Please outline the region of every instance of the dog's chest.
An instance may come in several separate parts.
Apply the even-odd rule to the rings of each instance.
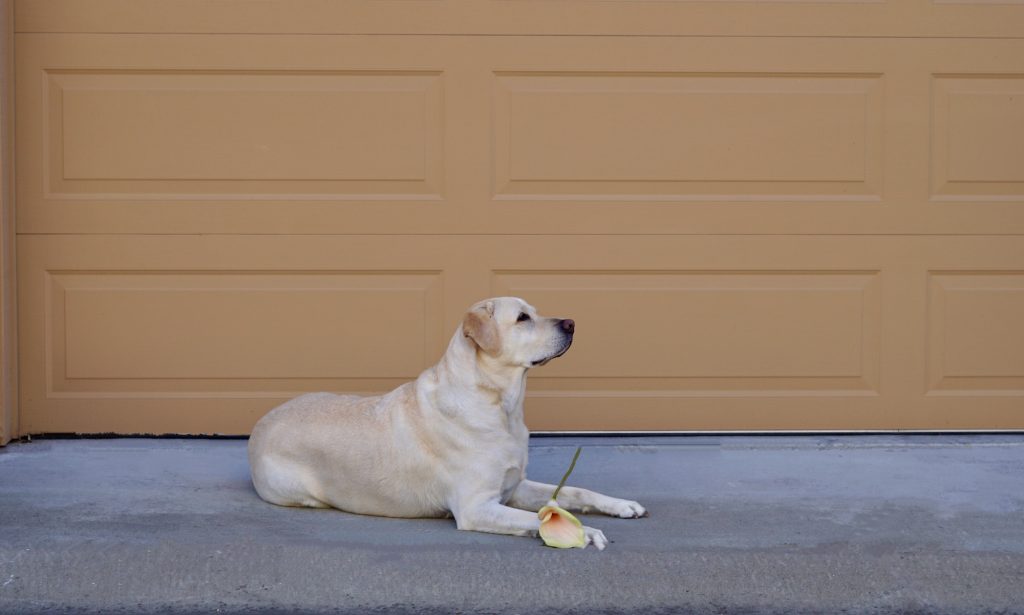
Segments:
[[[501,490],[501,500],[503,503],[509,500],[521,481],[524,479],[527,458],[525,452],[510,457],[507,461],[502,479]]]
[[[510,499],[516,488],[522,479],[522,471],[518,468],[510,468],[506,471],[501,488],[501,502],[506,502]]]

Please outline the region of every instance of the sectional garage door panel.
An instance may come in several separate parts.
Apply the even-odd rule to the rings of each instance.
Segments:
[[[20,233],[428,233],[889,234],[1024,233],[1024,40],[563,37],[402,37],[22,35],[18,37]]]
[[[483,295],[520,294],[547,313],[577,319],[579,335],[568,355],[532,373],[527,417],[533,429],[789,429],[1024,428],[1024,356],[1020,355],[1024,291],[1024,240],[1018,237],[600,237],[434,236],[402,237],[226,237],[34,236],[21,239],[23,397],[25,430],[216,433],[245,433],[263,412],[288,397],[313,389],[362,392],[383,391],[413,377],[441,355],[466,306]]]
[[[443,71],[451,54],[442,46],[392,44],[396,41],[305,38],[301,41],[264,37],[238,45],[231,37],[97,37],[77,36],[21,36],[19,80],[32,86],[19,89],[23,134],[22,232],[221,233],[412,232],[440,232],[458,216],[445,201],[463,192],[461,186],[449,187],[448,169],[466,164],[458,149],[446,144],[445,126],[461,113],[466,102],[446,103],[446,97],[464,101],[461,85],[446,87]]]
[[[31,431],[98,431],[137,433],[245,433],[260,415],[275,404],[306,390],[382,391],[412,379],[436,359],[449,340],[452,304],[466,304],[465,273],[452,266],[436,244],[403,246],[392,241],[374,242],[352,237],[321,238],[257,237],[23,236],[20,241],[23,343],[25,429]]]
[[[52,32],[187,33],[446,34],[562,34],[657,35],[870,36],[900,37],[933,36],[1020,37],[1024,22],[1018,0],[714,0],[710,1],[548,0],[377,0],[373,2],[301,0],[253,2],[249,0],[91,0],[88,8],[78,0],[33,0],[17,4],[17,21],[19,32]]]

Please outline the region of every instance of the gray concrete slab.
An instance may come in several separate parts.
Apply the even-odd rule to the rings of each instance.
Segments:
[[[244,440],[172,439],[44,440],[0,448],[0,612],[183,612],[614,613],[1024,613],[1024,436],[972,436],[535,438],[531,444],[530,473],[535,479],[557,481],[578,442],[585,448],[572,482],[643,502],[651,511],[650,519],[622,520],[590,515],[585,523],[603,529],[613,542],[606,551],[547,549],[537,540],[456,531],[451,520],[400,520],[357,516],[336,511],[280,508],[259,501],[249,482]]]

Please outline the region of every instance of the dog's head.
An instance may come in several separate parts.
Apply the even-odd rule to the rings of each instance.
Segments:
[[[471,307],[464,317],[462,327],[463,334],[485,354],[507,365],[528,368],[542,365],[566,352],[572,343],[575,323],[570,319],[543,317],[538,315],[536,309],[520,298],[512,297],[502,297],[484,300]]]

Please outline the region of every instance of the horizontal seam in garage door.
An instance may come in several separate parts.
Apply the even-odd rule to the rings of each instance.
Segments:
[[[761,39],[825,39],[932,40],[946,39],[953,40],[1022,40],[1024,36],[946,35],[920,35],[916,36],[900,35],[848,35],[844,34],[828,35],[773,34],[769,35],[749,34],[647,34],[573,33],[569,34],[549,33],[462,33],[356,32],[321,33],[317,32],[196,32],[124,31],[58,31],[16,30],[14,34],[73,35],[96,35],[100,36],[117,35],[161,36],[324,36],[328,37],[347,36],[363,36],[367,37],[386,36],[441,37],[566,38],[696,38]]]

